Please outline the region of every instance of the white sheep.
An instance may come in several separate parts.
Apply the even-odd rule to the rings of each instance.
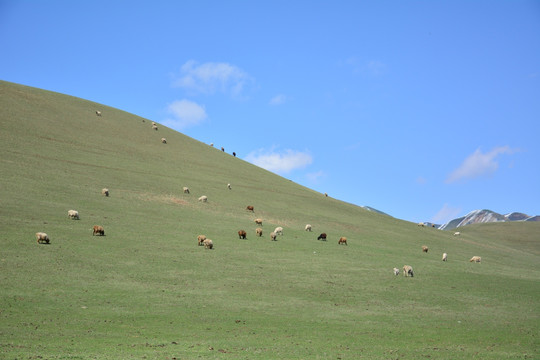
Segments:
[[[400,270],[399,269],[394,267],[393,270],[394,275],[397,276],[400,274]]]
[[[409,277],[414,277],[413,269],[412,267],[408,265],[404,265],[403,268],[403,273],[405,277],[411,276]]]
[[[227,187],[230,191],[232,188],[230,182],[228,185],[227,183]]]
[[[283,235],[283,228],[281,227],[277,227],[274,229],[274,233],[277,235]]]
[[[447,261],[447,253],[443,253],[442,257],[442,261]]]
[[[80,219],[78,211],[74,210],[69,210],[68,213],[68,217],[71,219],[75,219],[79,220]]]
[[[107,188],[103,188],[102,191],[102,195],[105,195],[107,198],[109,195],[109,189]]]
[[[183,193],[185,193],[189,194],[190,192],[189,188],[187,187],[183,187]]]
[[[155,125],[152,125],[152,129],[156,130],[157,132],[158,128],[157,125],[153,124]]]
[[[262,227],[263,223],[263,220],[259,218],[255,219],[254,221],[257,225],[261,225]]]
[[[165,144],[167,144],[167,142],[166,138],[161,138],[161,142]]]
[[[452,235],[457,236],[461,235],[460,234],[460,232],[456,232]]]
[[[312,230],[312,226],[310,224],[306,224],[305,227],[305,231],[307,231],[311,232]]]
[[[50,242],[50,240],[47,234],[43,232],[37,232],[36,235],[37,243],[39,244],[44,243],[49,244]]]
[[[271,232],[270,235],[270,237],[272,241],[276,241],[276,239],[277,235],[273,232]]]
[[[207,196],[203,195],[204,196],[200,196],[198,199],[198,201],[203,202],[207,202],[208,200]]]
[[[204,245],[203,243],[205,239],[206,241],[206,236],[204,235],[198,235],[197,241],[198,239],[198,244],[199,246]]]
[[[207,249],[213,249],[213,241],[210,239],[206,238],[203,242],[203,244],[206,250]]]
[[[479,256],[473,256],[470,260],[470,262],[475,262],[480,263],[481,261],[481,257]]]
[[[256,233],[260,238],[263,234],[263,232],[262,228],[256,228]]]
[[[102,115],[101,111],[96,111],[96,115],[98,116],[102,116]]]

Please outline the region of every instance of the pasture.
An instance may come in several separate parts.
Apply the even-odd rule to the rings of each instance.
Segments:
[[[460,236],[378,214],[315,192],[158,124],[159,131],[152,130],[152,120],[78,98],[0,81],[0,270],[0,359],[424,359],[540,359],[540,223],[504,223],[460,227]],[[394,276],[391,269],[408,264],[414,268],[414,277]],[[199,233],[214,241],[213,251],[196,245]],[[51,244],[38,245],[34,234],[40,231],[48,233]],[[263,237],[256,236],[254,218],[263,218]],[[277,225],[285,229],[274,243],[268,236]],[[92,236],[92,225],[103,225],[106,236]],[[80,220],[68,219],[67,211],[77,209]],[[483,256],[481,264],[468,262],[473,255]],[[327,242],[316,240],[321,231],[328,234]],[[239,229],[247,230],[247,239],[238,239]],[[347,237],[347,246],[337,245],[341,236]],[[109,198],[100,194],[103,187],[110,188]],[[208,203],[196,201],[201,194],[208,196]],[[448,253],[448,262],[441,262],[442,252]],[[309,222],[314,232],[303,231]],[[422,252],[422,245],[429,245],[429,253]]]

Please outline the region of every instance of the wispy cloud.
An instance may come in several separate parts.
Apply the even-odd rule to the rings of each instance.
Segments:
[[[247,86],[254,82],[251,76],[236,66],[226,63],[221,63],[209,62],[200,64],[193,60],[190,60],[181,67],[179,75],[174,75],[173,86],[183,88],[189,91],[205,94],[213,94],[217,92],[223,93],[235,97],[241,97]]]
[[[194,102],[184,99],[180,100],[177,100],[168,105],[166,111],[171,116],[164,121],[164,125],[168,126],[174,129],[179,130],[191,126],[197,125],[206,119],[207,115],[204,107]]]
[[[440,224],[444,224],[451,220],[457,218],[460,214],[462,210],[460,208],[456,208],[452,207],[445,203],[441,209],[432,217],[431,222],[433,223]]]
[[[280,105],[286,102],[287,101],[287,97],[286,96],[282,94],[278,94],[271,99],[269,103],[270,105],[274,105],[275,106]]]
[[[468,179],[491,174],[498,170],[499,164],[497,161],[497,156],[504,154],[510,154],[516,151],[507,146],[497,147],[486,153],[482,153],[479,148],[472,154],[467,157],[461,165],[450,174],[446,180],[446,183],[452,183],[462,179]]]
[[[245,160],[253,164],[273,172],[281,174],[288,173],[293,170],[303,168],[312,163],[312,157],[308,152],[304,152],[288,149],[280,152],[272,150],[259,149],[248,154],[245,158]]]

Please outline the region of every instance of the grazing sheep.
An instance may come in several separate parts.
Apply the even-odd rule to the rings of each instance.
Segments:
[[[305,231],[307,231],[311,232],[312,230],[312,226],[310,224],[306,224],[305,229]]]
[[[235,157],[236,157],[236,153],[234,152],[231,154]]]
[[[207,238],[207,239],[204,240],[203,243],[205,249],[213,249],[213,242],[212,240]]]
[[[221,147],[221,151],[224,152],[225,151],[224,147]]]
[[[214,146],[214,143],[212,143],[208,144],[212,147]]]
[[[38,232],[34,235],[36,235],[37,243],[40,244],[44,243],[49,244],[50,244],[50,240],[47,234],[43,232]]]
[[[271,240],[273,241],[277,241],[276,239],[277,235],[273,232],[271,232],[270,235]]]
[[[189,194],[190,192],[189,188],[187,187],[183,187],[183,193],[185,193]]]
[[[158,129],[157,125],[153,124],[155,125],[152,125],[152,129],[157,131]]]
[[[203,202],[207,202],[208,200],[207,196],[204,195],[200,197],[199,196],[198,201]]]
[[[442,261],[447,261],[447,253],[443,253],[442,257]]]
[[[254,206],[248,205],[246,208],[246,210],[253,212],[254,212]]]
[[[93,236],[97,234],[97,235],[104,236],[104,230],[103,226],[98,225],[94,225],[93,228]]]
[[[274,233],[277,235],[280,234],[278,235],[283,235],[283,228],[281,227],[277,227],[274,229]]]
[[[456,232],[452,235],[457,236],[461,235],[460,234],[460,232]]]
[[[394,275],[397,276],[400,274],[400,270],[399,269],[394,267],[393,270]]]
[[[74,210],[69,210],[68,212],[68,216],[70,219],[74,219],[78,220],[80,219],[78,211]]]
[[[322,233],[318,236],[317,240],[321,240],[326,241],[327,235],[326,233]]]
[[[422,246],[422,251],[426,253],[428,252],[428,247],[426,246]]]
[[[326,193],[324,193],[325,197],[328,197],[328,194]]]
[[[338,239],[338,244],[340,245],[342,244],[347,245],[347,238],[345,237],[340,237],[339,241]]]
[[[227,187],[230,191],[232,188],[230,183],[228,183],[227,186]]]
[[[166,138],[161,138],[161,142],[164,144],[167,144],[167,142]]]
[[[470,260],[470,262],[475,262],[480,263],[481,261],[481,257],[479,256],[473,256]]]
[[[107,197],[109,196],[109,189],[107,188],[103,188],[101,193]]]
[[[157,125],[156,122],[152,121],[152,125]]]
[[[203,241],[206,240],[206,236],[204,235],[198,235],[197,239],[198,243],[198,246],[202,246],[203,245]]]
[[[256,231],[256,233],[260,238],[263,234],[263,230],[261,228],[257,228]]]
[[[259,218],[255,219],[254,222],[258,225],[262,226],[263,224],[263,220]]]
[[[421,222],[417,224],[419,225],[417,226],[425,227],[425,223]]]
[[[413,269],[412,267],[408,265],[404,265],[403,268],[403,273],[405,277],[411,276],[409,277],[414,277]]]
[[[102,116],[102,115],[101,111],[96,111],[96,115],[98,116]]]
[[[246,239],[247,235],[246,231],[244,230],[239,230],[238,233],[240,239]]]

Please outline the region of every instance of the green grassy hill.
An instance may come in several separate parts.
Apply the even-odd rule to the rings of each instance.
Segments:
[[[154,132],[151,120],[78,98],[0,81],[0,306],[0,359],[200,359],[520,359],[540,357],[540,223],[511,223],[476,225],[463,228],[460,236],[388,217],[322,195],[163,126]],[[392,268],[406,264],[414,266],[415,278],[392,275]],[[196,245],[199,233],[215,241],[214,251]],[[49,234],[51,245],[37,245],[35,235],[39,230]],[[272,243],[268,234],[277,226],[283,226],[285,234]],[[262,239],[255,236],[256,217],[264,219]],[[105,226],[105,237],[92,236],[93,224]],[[68,220],[69,209],[79,210],[80,220]],[[347,236],[349,246],[337,245],[338,237]],[[328,233],[328,242],[315,240],[320,232]],[[482,264],[468,262],[472,255],[482,256]],[[247,230],[247,240],[239,240],[237,230]],[[110,188],[110,198],[100,195],[103,187]],[[208,204],[196,201],[200,195],[208,195]],[[303,231],[306,223],[313,224],[313,233]],[[442,252],[448,252],[449,262],[441,262]],[[254,214],[245,210],[247,204],[255,207]],[[189,186],[191,194],[182,193],[183,186]],[[421,251],[422,244],[430,247],[427,254]]]

